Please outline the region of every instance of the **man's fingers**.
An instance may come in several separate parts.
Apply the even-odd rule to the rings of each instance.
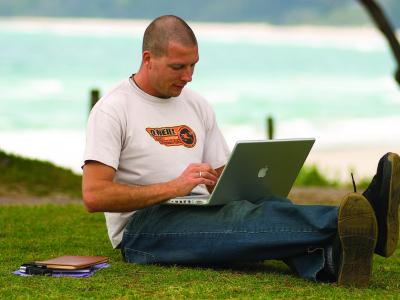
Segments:
[[[217,180],[218,180],[217,177],[210,173],[206,172],[205,172],[201,174],[203,176],[199,178],[204,180],[201,182],[206,185],[212,186],[216,184]]]
[[[197,164],[192,164],[187,168],[190,169],[192,171],[198,171],[199,173],[202,172],[208,172],[217,176],[217,172],[208,164],[202,163],[195,163]]]
[[[201,179],[200,177],[195,180],[197,186],[198,185],[203,184],[205,185],[212,186],[216,184],[216,181],[215,181],[208,179],[202,177]]]
[[[210,165],[206,171],[216,177],[217,175],[217,171],[216,173],[215,169],[211,168],[211,167]]]
[[[213,174],[208,172],[202,172],[201,175],[201,177],[212,181],[217,181],[217,177]]]
[[[218,179],[218,175],[216,171],[208,164],[200,163],[195,163],[197,164],[192,164],[185,170],[186,176],[189,176],[195,185],[203,184],[211,186],[215,185]]]
[[[210,174],[214,176],[217,176],[217,173],[210,165],[206,164],[202,164],[198,169],[200,175],[200,171],[201,173],[202,174],[206,174],[206,173]],[[204,176],[200,176],[202,177]]]

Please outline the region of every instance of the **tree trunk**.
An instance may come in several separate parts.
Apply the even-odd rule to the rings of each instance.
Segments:
[[[375,0],[358,0],[366,9],[376,25],[380,30],[383,34],[389,43],[391,49],[393,53],[395,59],[397,63],[397,69],[394,76],[398,84],[400,85],[400,45],[396,37],[395,32],[392,26],[381,8],[376,2]]]

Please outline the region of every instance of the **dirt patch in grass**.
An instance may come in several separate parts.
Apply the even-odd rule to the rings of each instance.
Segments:
[[[304,188],[296,187],[298,188],[293,188],[288,197],[290,199],[294,202],[300,204],[314,204],[335,205],[339,205],[341,201],[344,196],[353,191],[345,188],[338,188],[316,187],[310,187]]]
[[[298,188],[293,188],[288,197],[290,199],[294,202],[300,204],[317,204],[338,205],[343,197],[343,196],[352,191],[348,189],[338,188],[314,187],[301,188],[297,187]],[[4,194],[0,196],[0,205],[31,205],[46,204],[50,203],[55,204],[67,204],[72,203],[83,204],[82,199],[78,198],[74,198],[64,195],[60,195],[41,197],[37,197],[21,194],[14,194],[4,195]]]
[[[49,203],[62,205],[67,204],[74,203],[79,204],[83,204],[82,200],[78,198],[72,198],[68,196],[62,195],[51,196],[41,197],[37,197],[26,195],[2,195],[0,198],[0,205],[30,205],[49,204]]]

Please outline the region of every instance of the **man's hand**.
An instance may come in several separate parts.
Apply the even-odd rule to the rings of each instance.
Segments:
[[[212,190],[216,183],[218,179],[219,175],[217,171],[212,168],[209,164],[199,163],[195,163],[188,166],[179,177],[171,181],[170,183],[176,191],[177,196],[184,196],[190,193],[197,185],[201,184],[205,184],[209,190]]]

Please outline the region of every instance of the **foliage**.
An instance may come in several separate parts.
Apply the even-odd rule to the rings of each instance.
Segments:
[[[356,183],[357,191],[365,190],[369,185],[372,179],[370,178],[360,178],[362,179],[357,182]]]
[[[81,198],[81,176],[74,173],[71,170],[56,166],[49,162],[26,158],[12,154],[8,154],[0,150],[0,194],[24,194],[34,196],[45,196],[61,194],[76,198]]]
[[[351,181],[343,182],[338,179],[333,179],[323,175],[316,165],[307,166],[309,165],[304,165],[295,181],[294,186],[309,187],[344,187],[352,189],[353,185]],[[355,181],[356,187],[359,192],[366,189],[371,182],[371,178],[365,177],[366,178],[356,179]],[[355,170],[352,171],[355,173]]]
[[[311,165],[313,166],[303,166],[294,184],[296,186],[312,186],[331,187],[335,187],[339,186],[339,181],[337,180],[333,180],[329,179],[322,174],[315,165]]]
[[[80,204],[61,206],[52,205],[30,206],[0,206],[0,299],[90,299],[94,298],[117,299],[264,299],[397,299],[400,291],[400,249],[398,248],[393,257],[386,259],[375,256],[372,283],[368,289],[353,289],[339,288],[333,284],[328,284],[309,282],[301,279],[291,272],[286,265],[279,261],[269,261],[257,264],[243,264],[215,267],[160,266],[154,265],[145,266],[123,263],[119,250],[113,250],[107,237],[103,214],[87,214]],[[86,279],[68,278],[52,278],[43,276],[19,277],[11,274],[23,263],[63,255],[102,255],[110,257],[111,266]]]

